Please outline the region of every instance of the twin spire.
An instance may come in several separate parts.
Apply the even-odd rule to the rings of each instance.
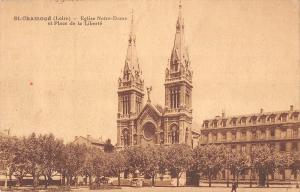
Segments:
[[[181,65],[185,65],[183,66],[189,65],[189,57],[188,53],[187,48],[185,45],[184,32],[184,19],[183,19],[181,11],[182,11],[182,6],[180,2],[179,8],[179,12],[177,21],[176,26],[176,30],[174,43],[171,55],[170,63],[171,67],[170,66],[171,71],[176,71],[180,70]],[[172,66],[177,66],[173,68],[172,67]]]
[[[134,31],[134,19],[133,12],[132,10],[131,24],[130,31],[129,35],[127,52],[125,62],[124,72],[124,76],[128,76],[130,74],[134,76],[136,75],[140,75],[141,71],[139,65],[139,60],[137,55],[136,46],[136,37]]]
[[[179,12],[177,21],[176,26],[176,30],[174,42],[169,65],[168,74],[173,72],[184,71],[190,71],[189,67],[190,63],[188,52],[185,46],[184,33],[184,20],[181,13],[182,9],[181,1],[180,0],[179,8]],[[123,73],[123,81],[129,81],[137,79],[141,81],[141,75],[142,73],[139,64],[139,60],[137,55],[136,46],[136,37],[134,31],[134,16],[132,10],[131,15],[131,23],[127,51]]]

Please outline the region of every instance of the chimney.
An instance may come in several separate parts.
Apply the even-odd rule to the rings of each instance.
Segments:
[[[290,105],[290,111],[293,111],[293,105]]]
[[[261,115],[264,111],[263,108],[261,108],[260,111]]]
[[[225,119],[225,112],[226,111],[222,110],[222,115],[221,113],[223,119],[224,117]]]

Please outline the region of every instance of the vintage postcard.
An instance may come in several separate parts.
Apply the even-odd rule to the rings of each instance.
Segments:
[[[280,191],[284,188],[289,191],[299,191],[300,176],[300,2],[296,0],[98,0],[44,0],[38,1],[0,0],[0,190],[45,191],[84,191],[95,190],[138,191]]]

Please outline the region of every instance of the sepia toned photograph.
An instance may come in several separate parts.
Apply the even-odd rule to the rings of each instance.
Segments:
[[[0,191],[36,191],[53,192],[76,191],[80,192],[101,191],[150,192],[154,191],[201,192],[300,192],[300,0],[39,0],[0,0]]]

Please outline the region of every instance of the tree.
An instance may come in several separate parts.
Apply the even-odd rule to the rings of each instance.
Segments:
[[[209,144],[210,145],[198,146],[193,150],[193,155],[194,163],[193,167],[196,171],[200,172],[209,179],[209,187],[211,187],[211,184],[212,176],[217,175],[224,167],[226,160],[226,150],[224,146],[223,145],[219,145]]]
[[[292,157],[293,162],[292,163],[290,167],[292,171],[292,174],[297,175],[299,175],[300,173],[300,152],[298,151],[294,153]],[[299,181],[297,181],[296,187],[299,188]]]
[[[227,164],[229,169],[233,174],[234,176],[234,180],[236,176],[237,184],[238,186],[239,179],[239,175],[244,174],[247,169],[250,162],[248,155],[244,152],[239,152],[241,153],[234,152],[236,153],[229,152],[227,156],[226,157]]]
[[[151,177],[152,185],[153,187],[155,184],[155,177],[156,173],[159,169],[160,161],[161,160],[160,156],[162,155],[158,149],[159,148],[151,146],[144,149],[144,151],[146,158],[145,167],[143,168],[143,172],[147,175]]]
[[[176,175],[177,181],[177,186],[179,186],[179,181],[183,172],[185,172],[191,167],[193,160],[191,147],[185,144],[175,144],[167,148],[167,154],[166,158],[168,163],[167,164],[168,169]]]
[[[137,170],[140,174],[144,174],[145,167],[147,166],[148,161],[147,157],[148,158],[144,148],[139,146],[133,146],[135,147],[130,147],[125,149],[124,151],[127,157],[128,163],[128,171],[134,175],[135,175]]]
[[[17,139],[13,149],[12,148],[13,154],[13,159],[11,169],[11,174],[13,174],[18,180],[20,186],[22,186],[24,177],[27,173],[27,159],[28,155],[26,153],[26,147],[25,145],[26,139],[24,136],[23,138]]]
[[[87,149],[86,154],[83,166],[81,172],[81,174],[87,178],[88,180],[88,184],[90,185],[92,184],[93,168],[94,159],[96,158],[96,154],[94,153],[95,149],[95,148],[90,147],[88,148]]]
[[[52,178],[56,172],[60,171],[60,165],[59,167],[60,162],[59,162],[61,158],[63,149],[63,141],[61,140],[56,139],[53,134],[48,134],[50,135],[40,135],[38,139],[39,145],[39,153],[40,159],[39,157],[40,162],[39,162],[41,169],[41,174],[44,176],[45,180],[45,189],[49,185],[52,179]]]
[[[66,145],[64,153],[65,153],[64,157],[65,159],[64,164],[65,162],[65,173],[67,177],[67,184],[70,185],[74,177],[75,180],[75,185],[77,184],[76,182],[77,178],[80,174],[85,161],[86,149],[86,145],[82,145],[71,143]]]
[[[265,186],[266,182],[268,187],[269,186],[268,177],[269,174],[274,172],[278,170],[282,170],[286,168],[292,164],[292,158],[290,154],[282,151],[283,152],[278,152],[274,150],[272,150],[269,146],[265,145],[263,146],[258,146],[253,148],[251,152],[251,161],[252,165],[254,168],[258,173],[259,179],[259,185],[264,186]]]
[[[32,175],[33,181],[32,185],[33,185],[34,189],[38,184],[38,179],[41,173],[40,160],[41,162],[41,155],[40,157],[41,150],[38,139],[35,133],[32,133],[31,135],[27,137],[24,141],[24,144],[25,148],[24,148],[26,164],[25,165],[26,172]]]
[[[0,136],[0,161],[3,166],[6,173],[6,178],[8,176],[10,181],[9,186],[10,188],[11,186],[11,181],[12,175],[14,171],[16,158],[16,151],[18,146],[19,139],[16,137],[4,137]],[[7,184],[7,178],[6,179],[6,186]]]
[[[104,176],[109,174],[109,170],[107,169],[108,165],[108,161],[106,154],[99,150],[95,150],[94,154],[93,163],[93,174],[96,178],[96,182],[99,186],[100,184],[100,180],[101,176]]]
[[[117,176],[118,178],[118,184],[120,187],[120,179],[121,173],[125,171],[127,167],[127,159],[126,155],[124,151],[117,151],[119,152],[115,152],[108,154],[107,155],[107,159],[108,165],[107,169],[109,170],[109,175],[113,176]]]

